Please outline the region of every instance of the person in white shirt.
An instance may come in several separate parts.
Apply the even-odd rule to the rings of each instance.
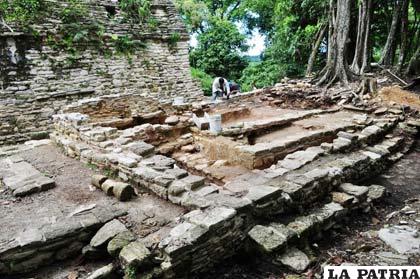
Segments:
[[[214,101],[218,98],[216,97],[223,97],[225,94],[228,100],[230,96],[230,88],[229,84],[227,80],[221,77],[217,77],[214,81],[212,87],[212,101]]]

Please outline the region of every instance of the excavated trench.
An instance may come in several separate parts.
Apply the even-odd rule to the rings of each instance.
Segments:
[[[222,113],[222,127],[245,127],[243,132],[237,134],[233,137],[221,135],[216,137],[200,132],[193,134],[195,148],[187,149],[180,148],[171,154],[180,166],[198,175],[206,176],[210,181],[222,186],[236,177],[257,169],[266,169],[275,164],[291,153],[324,143],[332,143],[340,131],[349,131],[356,132],[359,128],[352,121],[357,113],[344,111],[298,116],[301,111],[280,109],[282,115],[290,115],[283,120],[279,121],[279,115],[275,118],[275,113],[279,113],[279,109],[268,109],[265,107],[251,109],[239,109]],[[246,127],[255,124],[254,127],[247,129]],[[268,113],[259,115],[263,111]]]

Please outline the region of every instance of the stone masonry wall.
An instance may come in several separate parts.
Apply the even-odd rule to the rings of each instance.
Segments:
[[[195,100],[202,95],[201,88],[191,79],[188,58],[188,35],[171,1],[157,0],[152,3],[152,14],[158,22],[158,28],[153,30],[145,26],[122,23],[118,20],[120,16],[116,4],[111,1],[84,0],[89,10],[90,16],[98,20],[106,29],[105,34],[122,36],[127,35],[144,42],[147,46],[142,50],[138,50],[129,57],[123,54],[119,55],[114,51],[111,56],[101,54],[93,45],[79,55],[74,63],[68,63],[69,53],[52,49],[46,41],[47,35],[58,31],[61,23],[53,12],[43,23],[31,26],[39,35],[35,36],[25,33],[14,27],[13,33],[5,29],[0,29],[0,145],[46,137],[52,125],[51,115],[58,113],[63,107],[81,99],[114,94],[131,94],[138,97],[136,111],[153,112],[160,103],[171,102],[175,96],[183,96],[187,99]],[[61,10],[67,1],[47,0],[48,7],[54,11]],[[107,10],[112,6],[118,11],[114,19],[110,19]],[[174,34],[179,35],[180,39],[175,45],[170,45],[169,38]]]

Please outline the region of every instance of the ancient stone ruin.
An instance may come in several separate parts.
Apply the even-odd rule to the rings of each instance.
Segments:
[[[159,32],[144,34],[149,46],[140,54],[133,56],[132,65],[123,58],[103,59],[85,52],[78,67],[57,69],[52,63],[61,59],[63,54],[54,52],[41,44],[22,45],[26,40],[21,33],[2,33],[0,41],[2,64],[2,90],[0,96],[0,144],[7,144],[38,138],[39,133],[48,133],[51,141],[32,141],[20,146],[3,147],[0,154],[1,202],[2,219],[0,226],[0,275],[12,278],[18,274],[37,271],[43,267],[82,256],[88,263],[106,259],[107,264],[81,278],[122,278],[123,274],[140,278],[192,278],[239,254],[255,257],[296,272],[305,272],[311,261],[304,251],[307,244],[324,236],[353,212],[364,214],[387,192],[383,186],[363,184],[366,180],[377,175],[402,158],[412,145],[420,125],[414,110],[391,107],[386,109],[343,107],[323,95],[321,89],[308,83],[291,81],[270,88],[237,95],[229,101],[215,104],[205,99],[189,74],[186,33],[177,18],[171,2],[159,1],[154,4],[154,13],[161,22]],[[175,50],[169,49],[164,38],[175,30],[183,35]],[[106,18],[108,1],[95,1],[95,16]],[[125,32],[125,26],[110,26],[116,32]],[[53,28],[57,22],[53,21],[43,27]]]
[[[110,44],[103,46],[112,54],[104,54],[94,45],[83,51],[79,51],[78,56],[74,57],[66,51],[57,48],[47,41],[50,33],[58,33],[62,24],[59,18],[54,17],[54,11],[60,11],[67,5],[67,1],[47,1],[52,16],[47,18],[43,24],[35,26],[30,34],[16,27],[12,33],[1,25],[0,35],[0,144],[8,144],[46,137],[52,128],[51,116],[57,113],[65,106],[81,99],[93,98],[105,95],[118,94],[125,98],[131,95],[144,97],[135,106],[141,111],[155,111],[161,103],[171,102],[174,96],[184,96],[187,100],[202,95],[199,86],[190,78],[188,59],[188,35],[171,1],[161,0],[153,2],[152,14],[158,23],[155,29],[129,25],[110,18],[110,11],[117,11],[117,1],[87,1],[87,6],[90,16],[98,20],[104,27],[106,33],[121,37],[131,36],[145,44],[146,48],[137,51],[129,57],[115,54],[115,45]],[[178,41],[170,41],[174,33]]]

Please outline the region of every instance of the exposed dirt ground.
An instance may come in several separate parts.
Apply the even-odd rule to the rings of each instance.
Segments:
[[[280,146],[280,144],[296,139],[302,138],[303,136],[308,134],[308,131],[319,132],[323,132],[351,125],[352,123],[353,116],[357,115],[355,112],[341,111],[332,114],[326,114],[318,115],[292,123],[292,125],[283,128],[277,131],[261,136],[256,139],[256,143],[271,142],[278,142]]]
[[[378,98],[379,98],[386,102],[394,102],[401,105],[408,105],[418,110],[420,110],[420,95],[415,93],[404,90],[397,86],[393,86],[389,87],[385,87],[383,88],[379,91]]]

